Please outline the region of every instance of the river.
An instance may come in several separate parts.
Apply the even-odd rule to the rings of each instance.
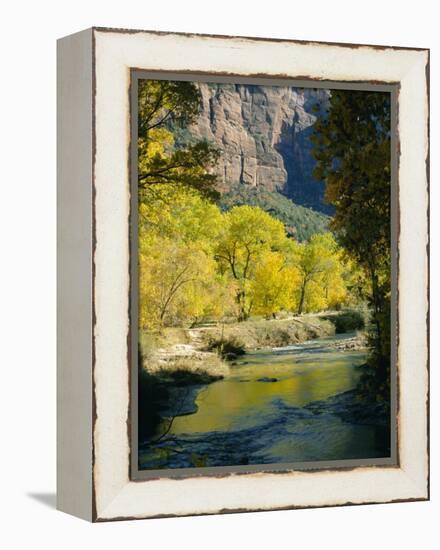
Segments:
[[[335,349],[335,345],[354,336],[349,333],[275,349],[247,353],[232,364],[230,374],[222,380],[206,385],[183,390],[195,401],[194,413],[175,417],[166,436],[152,447],[147,443],[140,446],[140,467],[145,469],[279,463],[383,457],[389,455],[389,425],[377,409],[373,411],[361,403],[354,391],[362,372],[360,366],[365,363],[367,353],[358,351],[343,351]],[[169,426],[169,420],[164,420],[164,427]]]

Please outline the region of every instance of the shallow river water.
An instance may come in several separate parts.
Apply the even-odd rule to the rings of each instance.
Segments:
[[[197,410],[194,414],[175,417],[167,437],[153,447],[147,444],[140,447],[140,468],[170,468],[196,466],[219,466],[249,464],[260,464],[381,457],[388,455],[388,429],[381,421],[354,417],[352,411],[362,411],[362,404],[353,403],[352,391],[341,398],[340,394],[354,389],[361,375],[360,365],[365,363],[366,353],[356,351],[341,351],[334,348],[334,343],[350,338],[354,334],[344,334],[280,348],[248,353],[231,365],[231,373],[223,380],[193,389]]]

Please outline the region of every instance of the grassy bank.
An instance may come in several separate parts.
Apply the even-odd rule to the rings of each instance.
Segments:
[[[217,378],[229,374],[228,360],[232,360],[247,351],[291,345],[326,336],[330,336],[341,333],[363,330],[365,326],[363,314],[355,310],[346,310],[337,312],[328,312],[291,317],[283,319],[269,319],[255,318],[242,322],[212,323],[196,327],[168,327],[156,332],[140,332],[140,366],[148,372],[162,377],[169,376],[174,372],[186,373],[183,378],[191,382],[191,372],[196,379],[203,374]]]
[[[251,350],[290,345],[325,336],[335,335],[336,329],[335,321],[322,316],[305,315],[286,319],[254,319],[243,322],[220,323],[194,328],[182,328],[168,327],[154,333],[148,332],[140,332],[140,366],[151,373],[161,373],[179,371],[199,373],[204,372],[214,376],[225,376],[228,372],[228,366],[225,360],[229,359]]]
[[[282,346],[299,343],[312,339],[335,334],[335,326],[331,321],[315,316],[309,315],[289,319],[273,320],[259,319],[238,323],[228,324],[198,329],[208,346],[212,341],[222,339],[241,343],[246,350],[250,350]]]
[[[186,372],[186,379],[190,380],[192,372],[196,378],[202,374],[215,377],[224,376],[228,373],[229,367],[226,361],[251,350],[278,347],[294,344],[321,337],[334,335],[339,327],[335,320],[339,316],[329,317],[314,315],[305,315],[283,319],[253,319],[243,322],[220,323],[194,328],[182,328],[168,327],[154,333],[144,332],[140,334],[140,366],[149,373],[162,377],[174,372]]]

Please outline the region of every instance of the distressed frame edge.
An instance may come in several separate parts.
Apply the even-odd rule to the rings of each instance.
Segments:
[[[226,508],[214,511],[187,513],[175,513],[140,516],[130,516],[96,517],[92,523],[106,523],[127,521],[159,520],[163,519],[193,517],[216,516],[238,514],[247,514],[265,512],[286,512],[296,510],[309,510],[352,507],[370,506],[415,503],[426,502],[430,500],[429,496],[420,496],[420,497],[385,500],[358,502],[348,501],[340,503],[335,503],[316,505],[291,505],[278,507],[262,508]]]
[[[430,117],[431,101],[430,76],[430,60],[431,52],[430,48],[426,48],[425,51],[427,55],[425,70],[426,98],[426,106],[427,110],[426,117],[426,156],[425,160],[426,174],[426,192],[427,196],[426,215],[427,234],[426,251],[427,270],[426,293],[427,304],[426,317],[426,337],[427,359],[426,363],[427,377],[426,412],[427,429],[426,436],[426,441],[427,477],[426,481],[427,485],[427,495],[425,500],[429,501],[431,498],[431,466],[430,443],[430,426],[431,418],[430,413],[431,377],[430,368],[431,364],[430,337],[430,313],[431,309],[430,302],[431,258],[430,254],[431,240],[430,211],[430,199],[431,201],[430,190],[431,183],[430,176],[430,135],[431,121]]]
[[[314,45],[335,46],[354,49],[363,48],[369,48],[379,50],[385,50],[389,49],[393,50],[414,51],[428,51],[430,48],[420,47],[414,47],[364,43],[337,42],[333,41],[320,41],[304,39],[265,37],[204,33],[177,31],[169,31],[146,29],[139,29],[117,28],[102,26],[93,26],[92,30],[98,32],[106,33],[129,34],[133,34],[146,33],[159,36],[165,36],[170,35],[190,38],[194,37],[212,39],[233,39],[245,41],[284,43],[288,43],[302,45]]]

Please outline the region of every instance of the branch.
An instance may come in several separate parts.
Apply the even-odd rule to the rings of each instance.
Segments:
[[[147,125],[146,129],[145,127],[148,123],[153,117],[154,114],[158,111],[161,106],[163,98],[164,98],[165,92],[162,90],[157,100],[155,105],[149,115],[143,119],[142,120],[140,116],[141,121],[140,125],[141,129],[145,129],[147,133],[149,129]]]

